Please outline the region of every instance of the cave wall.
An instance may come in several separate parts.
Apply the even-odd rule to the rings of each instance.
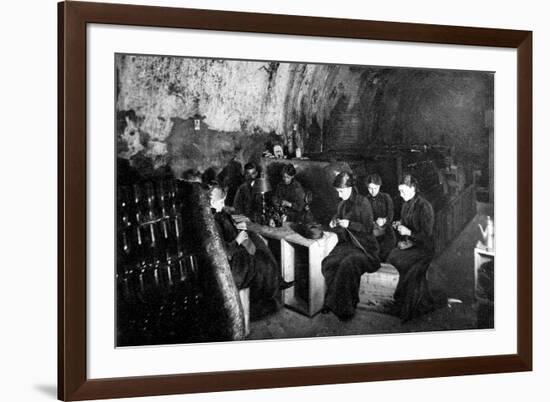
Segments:
[[[320,127],[321,145],[316,147],[306,140],[305,152],[334,151],[362,153],[370,147],[393,144],[434,144],[451,146],[459,160],[471,159],[485,162],[489,153],[489,139],[493,134],[493,108],[494,78],[492,73],[442,70],[341,66],[318,80],[326,79],[326,86],[321,96],[330,99],[322,105],[320,113],[315,97],[319,82],[312,85],[313,90],[305,91],[303,87],[290,92],[292,96],[301,98],[300,111],[301,129],[307,136],[312,127]]]
[[[454,147],[458,156],[472,155],[487,156],[489,141],[493,128],[493,73],[458,71],[399,69],[389,70],[384,76],[384,83],[377,93],[376,117],[371,130],[377,133],[377,141],[384,143],[414,143],[443,144]]]
[[[297,144],[307,153],[331,151],[350,151],[362,154],[372,145],[421,143],[451,145],[458,154],[487,161],[489,138],[492,133],[493,75],[489,73],[459,71],[326,65],[295,63],[260,62],[174,57],[123,55],[119,53],[116,57],[117,91],[116,95],[118,155],[138,168],[146,165],[154,168],[169,166],[176,177],[189,167],[203,170],[212,166],[219,169],[233,157],[242,163],[259,156],[267,141],[286,143],[294,125],[298,125]],[[195,129],[195,120],[200,120],[200,129]]]
[[[177,177],[188,167],[203,170],[211,166],[219,169],[234,156],[243,163],[260,154],[268,140],[286,144],[295,124],[299,126],[296,142],[307,152],[323,151],[323,140],[334,134],[336,143],[343,130],[334,125],[335,118],[349,109],[360,106],[358,89],[360,85],[361,75],[344,66],[267,62],[255,62],[169,57],[125,55],[119,54],[116,58],[117,90],[117,122],[118,156],[128,160],[139,169],[169,165]],[[200,130],[195,130],[194,119],[201,120]]]
[[[136,160],[150,159],[156,167],[169,164],[177,177],[186,168],[197,168],[202,170],[210,166],[220,166],[234,153],[243,161],[263,147],[266,137],[270,133],[283,133],[282,105],[286,95],[285,78],[288,73],[288,65],[281,66],[277,63],[247,62],[232,62],[221,60],[123,55],[117,55],[116,62],[117,79],[118,155],[123,158]],[[195,130],[194,119],[201,120],[200,130]]]

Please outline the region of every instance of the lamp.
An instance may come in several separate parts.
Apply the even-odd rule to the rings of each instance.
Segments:
[[[263,173],[259,178],[255,179],[252,190],[254,194],[260,194],[261,196],[262,207],[261,211],[260,222],[258,223],[265,224],[266,222],[266,212],[265,193],[271,191],[271,187],[269,182]]]
[[[266,177],[262,174],[260,177],[254,180],[253,189],[253,193],[258,194],[262,194],[262,195],[270,191],[271,191],[271,187]]]

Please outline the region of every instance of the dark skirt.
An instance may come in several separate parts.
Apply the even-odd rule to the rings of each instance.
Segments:
[[[396,312],[403,322],[407,321],[434,310],[435,308],[435,302],[429,290],[426,274],[433,256],[433,252],[420,248],[415,247],[404,250],[395,247],[389,254],[387,261],[395,267],[399,273],[399,279],[397,287],[394,293],[394,297]]]
[[[356,306],[359,301],[359,289],[361,276],[366,272],[371,273],[377,271],[380,267],[380,262],[378,258],[366,253],[349,243],[345,242],[340,242],[322,262],[322,272],[325,278],[326,287],[325,306],[341,319],[349,319],[354,315]]]
[[[249,288],[250,294],[250,320],[257,320],[275,312],[282,306],[280,295],[280,287],[282,279],[278,265],[272,254],[265,244],[257,235],[249,232],[249,236],[256,246],[256,251],[254,255],[250,255],[243,247],[239,247],[237,251],[234,253],[230,262],[233,275],[236,285],[238,289]]]
[[[376,237],[379,246],[379,250],[380,260],[385,263],[391,251],[396,245],[396,237],[392,227],[388,226],[382,235]]]

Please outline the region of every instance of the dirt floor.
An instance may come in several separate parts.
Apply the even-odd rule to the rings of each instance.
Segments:
[[[402,324],[398,318],[384,313],[383,302],[389,295],[375,295],[362,277],[359,304],[354,318],[347,322],[341,322],[332,314],[318,314],[311,318],[284,307],[279,312],[263,320],[251,323],[248,339],[272,339],[367,334],[399,333],[410,332],[469,329],[492,326],[492,311],[482,311],[476,308],[474,301],[474,247],[481,236],[478,225],[483,219],[478,215],[468,224],[457,238],[432,262],[428,274],[429,285],[434,292],[443,293],[446,297],[462,301],[462,303],[455,302],[426,315]]]

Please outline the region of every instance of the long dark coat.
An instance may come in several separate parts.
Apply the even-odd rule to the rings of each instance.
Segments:
[[[394,213],[394,205],[390,195],[386,193],[379,193],[374,197],[367,193],[367,198],[372,207],[373,213],[374,225],[379,231],[384,233],[379,235],[375,235],[379,245],[380,253],[379,253],[381,261],[386,261],[387,258],[390,252],[396,245],[396,237],[392,225]],[[386,223],[381,227],[377,227],[376,220],[379,218],[386,218]]]
[[[242,214],[250,218],[254,218],[255,209],[255,205],[257,201],[257,195],[253,193],[253,190],[250,182],[243,182],[238,188],[234,197],[233,206],[238,214]]]
[[[394,266],[399,272],[399,280],[394,295],[397,311],[402,321],[407,321],[434,309],[434,300],[429,290],[426,275],[428,269],[434,254],[434,241],[433,236],[434,212],[430,203],[424,198],[417,194],[410,200],[404,203],[401,212],[401,223],[412,231],[412,235],[407,238],[413,243],[412,247],[402,250],[397,247],[393,249],[388,257],[388,262]]]
[[[247,232],[256,249],[252,256],[242,244],[238,245],[235,240],[239,232],[234,225],[230,215],[223,211],[215,213],[216,224],[224,241],[234,280],[238,289],[250,288],[250,319],[255,320],[259,319],[278,310],[281,306],[280,295],[280,287],[282,280],[279,267],[273,255],[264,242],[255,233]]]
[[[380,269],[380,261],[378,255],[378,244],[373,234],[373,217],[370,205],[366,198],[358,194],[354,190],[349,199],[340,203],[335,217],[339,219],[348,219],[350,223],[347,229],[339,227],[332,229],[337,233],[339,241],[335,248],[331,252],[322,262],[322,272],[325,278],[326,285],[325,306],[341,319],[349,319],[354,315],[356,306],[359,301],[359,289],[361,276],[366,272],[372,273]]]

